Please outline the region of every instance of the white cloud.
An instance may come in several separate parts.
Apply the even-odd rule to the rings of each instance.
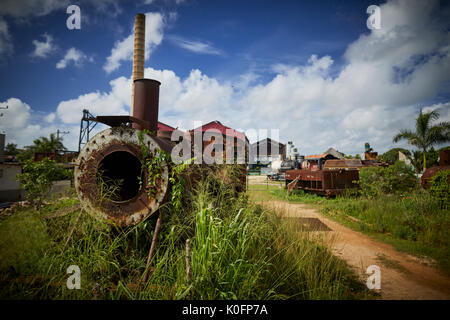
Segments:
[[[15,21],[26,21],[31,18],[36,17],[42,17],[51,13],[57,10],[64,10],[72,3],[68,0],[2,0],[0,3],[0,59],[11,54],[13,50],[12,38],[8,32],[8,25],[2,17],[9,16],[15,19]],[[88,0],[81,0],[80,7],[85,8],[89,6],[93,6],[98,11],[114,16],[118,15],[122,11],[118,3],[119,0],[98,0],[94,1]],[[86,14],[83,19],[89,19]]]
[[[189,51],[201,54],[219,55],[223,55],[223,51],[216,48],[211,44],[206,42],[196,41],[186,39],[182,37],[172,35],[172,36],[169,37],[169,40],[176,45]]]
[[[0,103],[0,108],[6,110],[2,110],[3,115],[0,119],[1,123],[1,127],[5,129],[11,129],[20,128],[24,126],[28,122],[30,118],[30,113],[31,109],[29,105],[16,98],[11,98],[6,101]]]
[[[134,26],[131,34],[124,39],[116,42],[111,52],[110,56],[107,57],[107,61],[103,67],[106,72],[110,73],[120,67],[122,61],[131,61],[133,57],[134,41]],[[160,13],[146,13],[145,53],[145,60],[149,58],[150,54],[161,42],[163,38],[163,29],[165,24],[163,17]]]
[[[53,122],[55,120],[56,116],[56,114],[52,112],[53,113],[51,113],[44,117],[44,120],[49,123]]]
[[[46,41],[33,40],[32,42],[35,47],[34,51],[31,54],[32,57],[46,58],[49,55],[53,52],[54,52],[56,48],[54,44],[53,43],[53,37],[46,33],[41,36],[46,39],[44,40]]]
[[[3,115],[0,119],[0,127],[6,135],[6,143],[14,143],[21,147],[32,144],[33,140],[41,136],[46,136],[55,131],[56,133],[56,128],[50,125],[42,126],[35,123],[41,121],[40,117],[36,115],[28,104],[17,98],[10,98],[4,102],[0,102],[0,107],[4,109],[7,105],[8,109],[2,111]]]
[[[93,62],[92,58],[88,58],[83,52],[77,49],[72,47],[66,53],[63,59],[62,59],[56,64],[56,68],[59,69],[63,69],[67,67],[72,61],[75,66],[79,67],[81,66],[83,62],[87,60]]]
[[[438,112],[440,116],[439,120],[442,121],[446,121],[450,122],[450,102],[446,102],[448,103],[442,103],[434,104],[430,106],[427,106],[423,108],[423,112],[437,111]]]
[[[131,96],[131,80],[121,77],[110,82],[112,90],[108,93],[98,91],[85,94],[73,99],[60,102],[56,109],[56,113],[61,121],[66,124],[74,124],[79,123],[82,115],[82,110],[86,108],[92,113],[96,115],[108,115],[129,114],[129,108]]]
[[[450,81],[449,19],[438,13],[437,2],[391,1],[381,6],[382,28],[361,37],[348,46],[345,56],[345,64],[337,74],[331,71],[334,63],[332,57],[312,55],[307,62],[297,65],[274,64],[272,68],[276,75],[267,83],[255,82],[258,76],[254,71],[238,75],[236,82],[220,81],[194,68],[186,78],[181,78],[172,70],[145,69],[145,76],[161,81],[159,119],[171,125],[191,130],[194,119],[206,122],[218,120],[228,126],[238,129],[279,128],[281,142],[293,140],[302,155],[321,152],[332,146],[344,153],[362,153],[366,141],[377,151],[384,152],[393,147],[405,147],[406,143],[392,144],[392,138],[400,128],[414,129],[414,121],[421,106],[424,111],[439,110],[442,121],[450,121],[450,101],[425,106],[424,102],[434,100],[442,85]],[[77,135],[82,109],[87,107],[93,114],[129,114],[131,78],[120,77],[110,81],[111,89],[107,92],[93,92],[59,103],[53,123],[62,122],[64,129],[73,127]],[[126,55],[117,62],[131,59],[132,41]]]

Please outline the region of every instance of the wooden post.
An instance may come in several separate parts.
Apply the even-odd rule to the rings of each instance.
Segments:
[[[148,280],[149,268],[150,263],[153,256],[156,245],[157,239],[159,233],[161,222],[161,215],[162,217],[161,211],[159,214],[158,212],[158,217],[156,223],[155,230],[148,256],[146,266],[145,272],[143,280],[144,284]]]
[[[75,228],[79,220],[82,213],[83,209],[81,209],[74,223],[74,224],[71,229],[68,237],[62,249],[61,254],[65,251],[65,249],[69,242],[71,238]]]
[[[187,239],[186,242],[186,277],[188,284],[191,280],[192,273],[191,268],[191,248],[190,239]]]

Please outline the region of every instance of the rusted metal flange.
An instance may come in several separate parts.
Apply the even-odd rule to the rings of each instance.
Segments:
[[[165,199],[169,183],[169,171],[168,164],[164,162],[160,164],[161,169],[159,177],[154,179],[155,187],[147,186],[147,172],[141,173],[141,162],[142,158],[141,147],[138,136],[139,130],[121,127],[114,127],[105,130],[94,136],[85,146],[78,157],[74,173],[75,187],[82,206],[86,211],[98,219],[108,221],[118,226],[129,226],[137,224],[153,214]],[[167,145],[156,137],[143,134],[143,142],[147,147],[151,155],[156,155],[159,148],[167,151]],[[114,199],[106,197],[101,188],[103,183],[99,181],[114,181],[115,177],[122,182]],[[139,178],[140,174],[142,179],[142,187],[139,189]],[[153,187],[150,197],[147,191]],[[99,175],[104,177],[99,180]]]

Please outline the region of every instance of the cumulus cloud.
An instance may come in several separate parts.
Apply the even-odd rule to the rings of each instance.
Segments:
[[[17,98],[10,98],[5,101],[0,103],[0,108],[6,108],[8,105],[8,109],[2,110],[3,115],[0,119],[0,128],[6,135],[6,143],[14,143],[21,147],[32,145],[34,139],[44,136],[48,137],[52,133],[56,133],[57,130],[62,128],[66,131],[70,131],[70,134],[64,136],[64,144],[71,150],[77,150],[78,146],[78,142],[79,124],[64,124],[57,120],[55,113],[43,114],[32,109],[30,105]],[[79,119],[82,117],[80,113]],[[101,129],[100,126],[97,130]]]
[[[93,61],[92,57],[88,58],[86,54],[85,54],[81,51],[73,47],[68,50],[63,58],[56,64],[56,68],[59,69],[63,69],[67,67],[72,62],[75,66],[80,67],[83,63],[83,62],[87,60],[92,62]]]
[[[172,35],[168,38],[172,43],[182,48],[195,53],[202,54],[219,55],[223,55],[223,51],[214,47],[213,45],[207,42],[196,41],[187,39],[179,36]]]
[[[52,112],[53,113],[51,113],[44,117],[44,120],[49,123],[53,122],[55,120],[56,116],[56,114]]]
[[[89,111],[97,115],[121,115],[129,114],[129,108],[131,96],[131,80],[124,77],[121,77],[114,80],[110,81],[111,88],[111,92],[93,92],[82,95],[76,98],[60,102],[56,109],[56,113],[63,123],[68,124],[74,124],[79,123],[82,115],[82,110],[88,106]]]
[[[116,42],[111,52],[110,56],[107,57],[107,61],[103,67],[106,72],[110,73],[120,67],[122,61],[131,61],[133,57],[134,41],[134,26],[131,33],[131,34],[124,39]],[[146,13],[145,53],[145,59],[149,58],[150,54],[161,42],[163,38],[163,29],[165,24],[163,17],[160,13]]]
[[[42,126],[36,123],[42,120],[37,117],[29,105],[17,98],[10,98],[4,102],[0,102],[0,108],[6,108],[7,105],[9,109],[3,110],[3,115],[0,119],[0,127],[6,135],[6,143],[16,143],[21,147],[32,144],[33,140],[43,135],[48,135],[55,128],[51,126]]]
[[[55,51],[56,47],[53,43],[53,37],[46,33],[41,36],[46,39],[44,40],[46,41],[33,40],[32,42],[35,47],[34,51],[31,54],[32,57],[45,58]]]
[[[0,117],[1,125],[2,128],[7,129],[16,128],[20,128],[24,126],[29,121],[30,117],[30,113],[31,109],[29,105],[16,98],[12,98],[0,103],[0,109],[7,109],[3,112],[3,117]]]
[[[12,38],[8,31],[8,26],[3,17],[9,16],[16,20],[21,21],[36,17],[42,17],[51,13],[57,10],[64,10],[72,3],[68,0],[2,0],[0,3],[0,58],[10,55],[13,51]],[[94,7],[98,11],[107,13],[113,16],[115,16],[121,12],[121,9],[118,3],[119,0],[98,0],[94,1],[88,0],[81,0],[79,5],[83,7],[90,6]]]
[[[67,6],[68,1],[66,0],[61,1],[59,0],[2,0],[0,3],[0,59],[4,58],[11,55],[13,51],[13,47],[12,38],[9,32],[7,23],[3,17],[8,16],[18,19],[23,19],[32,16],[43,16],[53,11]]]
[[[423,108],[423,112],[427,112],[434,111],[438,112],[440,115],[440,121],[446,121],[450,122],[450,102],[445,102],[447,103],[440,103],[434,104],[430,106],[427,106]]]
[[[276,63],[271,67],[276,76],[264,83],[254,81],[259,77],[253,71],[239,75],[237,82],[220,81],[195,68],[185,78],[181,78],[172,70],[145,69],[145,77],[161,81],[159,118],[163,122],[186,129],[192,129],[194,120],[206,122],[218,120],[228,126],[238,129],[279,129],[281,142],[293,140],[301,154],[320,153],[333,146],[344,153],[362,153],[366,141],[377,151],[384,152],[393,147],[407,147],[406,142],[393,145],[392,138],[401,128],[413,129],[415,119],[421,106],[424,111],[439,110],[442,120],[450,120],[450,101],[444,101],[427,105],[426,101],[433,101],[442,87],[450,81],[450,21],[444,12],[439,12],[438,2],[408,1],[394,0],[381,5],[382,29],[370,31],[349,45],[344,56],[345,62],[338,72],[331,72],[335,61],[329,56],[312,55],[306,62],[296,65],[285,65]],[[107,92],[92,92],[60,103],[57,108],[55,122],[61,121],[67,127],[78,126],[83,106],[87,106],[93,114],[128,114],[131,94],[131,78],[120,77],[110,82],[111,89]],[[133,45],[131,41],[127,53],[117,63],[131,59]]]

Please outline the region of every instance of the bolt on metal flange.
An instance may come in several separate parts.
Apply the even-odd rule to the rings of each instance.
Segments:
[[[155,186],[147,186],[148,173],[144,171],[141,176],[142,184],[140,188],[136,190],[135,185],[138,181],[139,177],[132,174],[127,175],[128,172],[141,172],[140,165],[142,160],[141,145],[138,136],[139,130],[121,127],[114,127],[105,130],[94,136],[85,146],[78,156],[74,172],[75,187],[83,209],[96,218],[122,227],[136,225],[154,213],[165,199],[169,185],[169,164],[164,162],[160,164],[161,171],[159,177],[155,177]],[[112,174],[124,177],[132,182],[132,188],[128,185],[123,186],[121,190],[129,196],[122,199],[115,200],[103,199],[98,182],[99,166],[107,161],[113,164]],[[156,155],[159,150],[168,148],[158,138],[144,134],[143,142],[151,155]],[[137,166],[137,162],[139,167],[130,171],[130,166]],[[149,188],[153,188],[151,195],[147,192]],[[119,153],[124,156],[118,157]]]

